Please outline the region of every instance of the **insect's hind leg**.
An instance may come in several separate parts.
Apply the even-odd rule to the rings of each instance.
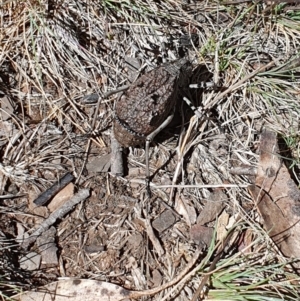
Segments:
[[[146,163],[146,185],[147,193],[149,197],[151,196],[150,183],[150,178],[149,159],[149,149],[151,141],[153,140],[155,136],[165,128],[172,120],[174,116],[175,110],[175,106],[171,113],[163,123],[155,130],[150,134],[147,136],[146,141],[145,149]]]

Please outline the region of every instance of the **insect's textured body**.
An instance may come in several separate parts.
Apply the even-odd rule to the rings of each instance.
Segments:
[[[117,101],[115,107],[114,135],[121,145],[126,147],[133,146],[143,143],[149,134],[150,134],[160,126],[172,112],[176,104],[178,97],[182,92],[182,89],[188,88],[188,83],[192,70],[191,64],[185,59],[181,59],[174,62],[165,64],[143,75],[132,84],[121,96]]]

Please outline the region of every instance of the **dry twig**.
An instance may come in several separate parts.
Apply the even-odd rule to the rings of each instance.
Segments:
[[[142,291],[132,291],[128,297],[131,298],[136,299],[144,296],[148,296],[156,294],[163,290],[168,288],[174,285],[180,281],[182,280],[187,281],[186,277],[185,276],[191,277],[197,271],[193,270],[192,273],[188,273],[193,266],[197,261],[199,257],[203,252],[203,251],[199,249],[197,250],[196,250],[192,258],[185,268],[171,281],[159,287],[153,289]]]
[[[73,207],[79,203],[89,197],[89,189],[82,189],[68,201],[62,205],[62,206],[52,213],[50,215],[32,234],[22,242],[22,246],[25,250],[26,249],[33,243],[34,243],[38,236],[45,231],[57,221],[57,219],[63,218],[62,217],[66,214],[73,209]]]

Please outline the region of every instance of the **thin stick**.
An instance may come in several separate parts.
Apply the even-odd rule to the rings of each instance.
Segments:
[[[99,96],[99,100],[98,100],[96,109],[94,115],[91,127],[94,132],[97,116],[100,106],[101,100],[104,99],[105,99],[112,95],[123,91],[128,89],[129,87],[130,86],[126,85],[124,86],[123,86],[118,89],[111,91],[108,92],[103,95],[102,99]],[[82,167],[78,176],[78,181],[80,177],[87,162],[90,148],[92,139],[89,139],[86,149],[84,161]]]
[[[143,291],[133,291],[129,294],[128,298],[131,298],[136,299],[143,296],[147,296],[156,294],[165,289],[174,285],[184,278],[185,279],[188,277],[185,277],[190,270],[197,261],[200,255],[203,253],[201,249],[199,249],[195,251],[194,255],[190,261],[187,265],[180,273],[180,274],[171,281],[161,286],[156,288]],[[192,276],[190,272],[187,276]],[[198,270],[194,271],[194,273]]]
[[[171,187],[183,189],[186,188],[206,188],[246,188],[250,185],[248,184],[239,184],[241,185],[233,184],[217,184],[199,185],[175,185],[169,184],[171,185],[153,185],[153,187],[158,188],[169,188]],[[152,185],[151,186],[152,188]]]
[[[146,161],[146,186],[147,192],[149,197],[151,197],[150,183],[150,177],[149,158],[149,149],[151,141],[153,140],[155,136],[165,128],[172,120],[174,116],[175,110],[175,106],[174,109],[172,112],[162,124],[155,130],[150,134],[147,136],[146,141],[145,151]]]
[[[124,169],[122,155],[122,147],[116,139],[114,135],[114,133],[112,133],[111,136],[111,160],[110,158],[111,165],[110,170],[112,175],[119,176],[123,176],[124,174]]]
[[[33,243],[34,243],[38,236],[42,234],[42,233],[50,228],[57,220],[61,218],[74,208],[73,207],[79,203],[87,198],[88,198],[89,194],[90,194],[89,189],[82,189],[75,195],[69,200],[65,203],[59,208],[52,213],[50,215],[47,219],[43,221],[35,231],[27,238],[23,241],[22,246],[25,250],[26,249]]]
[[[153,183],[150,183],[151,188],[155,188],[157,189],[164,188],[168,188],[173,187],[182,189],[187,188],[200,188],[198,189],[205,188],[246,188],[250,185],[248,184],[221,184],[223,183],[218,184],[214,184],[198,185],[177,185],[173,184],[165,185],[157,185]],[[132,179],[128,182],[133,183],[143,184],[143,180],[137,179]]]

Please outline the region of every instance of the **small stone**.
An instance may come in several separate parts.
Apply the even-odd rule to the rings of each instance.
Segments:
[[[159,217],[155,219],[152,223],[153,228],[160,232],[160,233],[171,227],[176,221],[176,217],[172,212],[171,210],[166,210],[160,214]]]

